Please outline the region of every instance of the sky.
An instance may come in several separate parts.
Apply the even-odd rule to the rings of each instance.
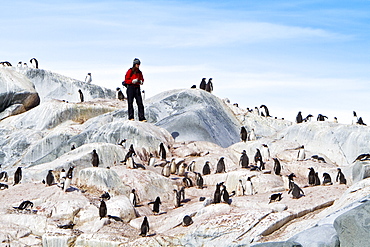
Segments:
[[[222,99],[226,98],[243,108],[267,105],[272,116],[294,121],[299,110],[303,116],[323,114],[331,120],[336,116],[341,123],[351,123],[353,110],[363,118],[364,122],[370,124],[370,0],[333,1],[329,0],[308,0],[214,1],[120,1],[116,0],[92,1],[75,0],[55,1],[14,1],[1,2],[0,14],[2,18],[0,26],[0,61],[10,61],[15,66],[19,61],[27,62],[34,57],[38,59],[40,68],[48,70],[83,81],[88,72],[92,74],[93,84],[112,89],[120,87],[126,72],[131,66],[134,58],[139,58],[145,82],[142,88],[146,91],[146,98],[171,89],[189,88],[193,85],[199,86],[202,78],[213,78],[214,94]]]

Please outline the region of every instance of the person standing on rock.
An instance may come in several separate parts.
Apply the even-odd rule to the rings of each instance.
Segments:
[[[141,94],[140,85],[143,85],[144,81],[143,75],[139,68],[141,63],[139,59],[135,58],[133,61],[133,67],[128,70],[125,76],[125,80],[123,84],[127,86],[127,92],[126,90],[128,105],[128,116],[129,120],[134,120],[134,113],[133,102],[135,98],[138,107],[138,111],[139,121],[145,122],[147,121],[144,114],[144,107],[142,98]]]

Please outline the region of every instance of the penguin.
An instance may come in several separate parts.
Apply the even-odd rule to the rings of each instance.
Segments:
[[[178,192],[180,192],[180,196],[181,196],[183,202],[185,199],[185,187],[181,187],[180,191]]]
[[[247,195],[251,195],[255,194],[255,192],[253,184],[251,180],[251,177],[247,177],[247,179],[245,185],[245,194]]]
[[[170,172],[171,174],[175,174],[177,169],[176,163],[175,162],[175,158],[172,158],[170,162]]]
[[[315,184],[314,185],[316,186],[321,185],[320,179],[318,173],[319,172],[315,172]]]
[[[192,89],[196,89],[196,85],[192,85],[191,88]]]
[[[159,156],[160,156],[162,160],[166,160],[166,151],[163,143],[160,143],[159,150]]]
[[[195,162],[194,160],[192,161],[191,162],[187,167],[187,171],[192,172],[194,172]]]
[[[84,102],[84,96],[81,90],[81,89],[78,90],[80,98],[80,102]]]
[[[8,175],[6,171],[2,171],[1,173],[0,171],[0,180],[6,182],[8,182]]]
[[[332,181],[330,175],[327,173],[323,173],[323,183],[321,184],[326,185],[332,185]]]
[[[199,189],[203,189],[204,180],[203,179],[200,173],[196,172],[195,171],[196,177],[196,184]]]
[[[66,174],[65,169],[62,169],[60,173],[60,179],[65,179],[66,178]]]
[[[181,203],[181,195],[179,190],[178,192],[175,188],[173,191],[174,191],[174,207],[176,208],[180,207]]]
[[[54,176],[52,172],[52,170],[49,170],[47,175],[46,178],[46,183],[49,187],[50,186],[54,183]]]
[[[259,116],[260,114],[258,107],[255,107],[253,112],[257,115]]]
[[[305,122],[310,122],[312,117],[314,116],[310,114],[308,115],[306,115],[308,116],[301,121]]]
[[[223,188],[221,192],[224,203],[225,202],[228,204],[230,204],[230,200],[229,197],[230,197],[225,185],[223,184],[222,183]]]
[[[210,172],[210,168],[209,161],[206,161],[203,167],[202,173],[204,174],[202,175],[208,175],[212,172]]]
[[[193,222],[192,218],[188,215],[184,216],[182,225],[186,227],[192,224]]]
[[[148,166],[154,166],[156,160],[153,154],[151,152],[149,156]]]
[[[187,165],[184,163],[183,163],[179,165],[177,173],[178,176],[184,176],[185,174]]]
[[[125,98],[120,88],[118,87],[116,88],[117,94],[117,99],[123,101],[124,101]]]
[[[370,160],[370,154],[360,154],[353,162],[353,163],[357,161],[363,161]]]
[[[298,161],[302,161],[305,160],[305,152],[304,145],[303,145],[297,149],[299,150],[298,152],[297,159]]]
[[[264,144],[262,144],[261,153],[262,151],[263,162],[268,162],[266,161],[270,160],[270,153],[268,145]]]
[[[337,183],[339,179],[339,184],[346,184],[346,179],[344,175],[341,170],[341,168],[337,168],[338,172],[336,179],[336,181]]]
[[[90,83],[92,82],[92,78],[91,73],[88,73],[86,77],[85,78],[85,83],[91,84]]]
[[[269,198],[270,199],[269,203],[279,201],[281,201],[282,197],[282,193],[274,193],[276,194],[272,194]]]
[[[101,200],[101,203],[99,208],[99,212],[100,220],[105,217],[107,216],[107,209],[106,204],[104,200]]]
[[[199,88],[203,90],[206,90],[206,78],[202,78]]]
[[[186,176],[183,178],[183,183],[186,188],[192,187],[193,185],[193,184],[192,180],[188,177],[188,173],[183,174]]]
[[[221,201],[221,191],[220,187],[223,183],[223,182],[221,183],[217,183],[216,185],[216,189],[214,193],[214,198],[213,203],[220,203]]]
[[[243,126],[241,127],[240,136],[242,141],[245,142],[246,142],[248,135],[246,128]]]
[[[136,168],[135,163],[132,156],[131,156],[127,158],[126,163],[127,168],[131,169],[135,169]]]
[[[361,125],[368,126],[363,122],[362,118],[363,117],[359,117],[359,118],[357,122],[358,125]]]
[[[212,93],[213,89],[213,87],[212,78],[209,78],[208,83],[207,82],[205,90],[210,93]]]
[[[72,166],[71,166],[68,171],[66,175],[66,178],[64,184],[63,191],[65,192],[69,189],[72,179],[73,171],[74,167]]]
[[[312,186],[315,185],[315,171],[313,167],[309,167],[311,168],[307,168],[310,170],[308,176],[308,184]]]
[[[318,114],[317,121],[325,121],[325,118],[328,119],[328,117],[321,114]]]
[[[32,58],[31,60],[30,58],[30,64],[34,67],[32,68],[38,69],[38,62],[36,58]]]
[[[240,164],[242,168],[250,168],[249,163],[249,159],[247,155],[245,150],[243,150],[241,154],[242,154],[239,161],[239,166]]]
[[[99,163],[99,157],[95,149],[92,151],[92,166],[94,167],[98,167]]]
[[[71,149],[71,151],[75,149],[76,149],[75,144],[72,144]]]
[[[142,90],[141,93],[142,99],[144,102],[145,98],[145,90]],[[141,85],[142,85],[142,84],[141,83]]]
[[[226,173],[224,159],[224,157],[221,157],[218,162],[217,165],[215,174],[216,173]]]
[[[19,61],[17,65],[17,68],[22,68],[22,61]]]
[[[275,175],[282,175],[280,174],[281,172],[281,166],[279,160],[277,158],[273,158],[274,162],[274,169],[273,167]]]
[[[99,198],[100,198],[104,200],[107,199],[105,200],[110,200],[110,198],[111,198],[109,193],[107,192],[103,193]]]
[[[18,167],[14,175],[14,182],[13,186],[17,184],[19,184],[22,179],[22,171],[21,167]]]
[[[357,124],[358,120],[357,114],[354,110],[353,112],[353,118],[352,123],[353,125]]]
[[[304,193],[302,189],[296,184],[293,181],[292,187],[288,192],[288,194],[292,192],[293,199],[299,199],[303,194],[304,196]]]
[[[263,162],[261,153],[259,149],[257,148],[256,147],[256,152],[254,157],[254,161],[257,166],[258,162]]]
[[[28,67],[27,63],[23,63],[23,67],[22,65],[23,68],[28,68]],[[11,65],[10,64],[10,66],[11,66]]]
[[[261,105],[260,108],[263,108],[265,111],[265,115],[264,113],[265,117],[271,117],[269,113],[269,111],[266,105]]]
[[[153,203],[153,207],[152,212],[153,210],[154,214],[158,214],[160,211],[160,207],[161,201],[159,195],[154,202],[150,202]]]
[[[302,117],[301,111],[299,111],[296,117],[296,122],[297,124],[302,123],[303,120]]]
[[[236,190],[236,196],[243,196],[245,195],[245,191],[242,180],[240,179],[239,179]]]
[[[170,165],[172,164],[168,163],[163,167],[162,171],[162,175],[166,177],[169,177],[170,175]]]
[[[19,210],[24,210],[29,208],[33,208],[34,205],[31,201],[27,200],[25,201],[24,201],[21,203],[20,204],[18,207],[12,207]]]
[[[144,237],[148,235],[147,234],[149,231],[149,225],[147,217],[145,216],[143,221],[141,225],[141,231],[140,236]]]
[[[6,184],[0,183],[0,190],[8,189],[10,187]]]
[[[132,190],[129,197],[130,199],[130,201],[134,208],[135,207],[136,207],[139,200],[138,199],[135,189],[132,189]]]
[[[292,174],[288,175],[288,186],[289,190],[293,187],[294,181],[294,179],[292,178],[296,177],[294,173],[290,173]]]
[[[256,136],[255,133],[254,128],[252,128],[249,134],[248,139],[250,141],[255,141],[256,140]]]
[[[338,123],[338,121],[337,117],[334,117],[334,118],[333,122],[336,123]]]

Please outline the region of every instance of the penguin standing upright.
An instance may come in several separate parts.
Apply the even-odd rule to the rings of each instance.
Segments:
[[[220,188],[223,183],[217,183],[216,186],[216,190],[215,190],[213,203],[220,203],[221,201],[221,190]]]
[[[54,176],[52,172],[52,170],[49,170],[47,175],[46,178],[46,183],[49,187],[50,186],[54,183]]]
[[[280,175],[281,170],[281,166],[279,160],[277,158],[273,158],[274,162],[274,171],[275,175]]]
[[[134,207],[136,207],[138,202],[139,202],[139,199],[136,193],[136,190],[134,189],[133,188],[130,194],[130,201]]]
[[[145,216],[143,221],[141,225],[141,231],[140,236],[145,237],[149,231],[149,225],[147,217]]]
[[[261,153],[262,151],[263,162],[267,162],[270,158],[270,153],[269,148],[267,144],[262,144]]]
[[[212,93],[213,89],[213,87],[212,78],[209,78],[208,83],[206,85],[206,89],[204,89],[208,92]]]
[[[196,184],[199,189],[203,189],[204,180],[203,179],[200,173],[196,172],[195,175],[196,173]]]
[[[305,158],[305,149],[303,144],[302,146],[298,148],[299,152],[298,150],[297,160],[299,161],[303,161]]]
[[[221,157],[218,162],[216,168],[216,172],[214,173],[226,173],[224,159],[224,157]]]
[[[301,111],[299,111],[296,117],[296,121],[297,125],[298,123],[302,123],[303,120],[302,117]]]
[[[92,163],[93,167],[98,167],[99,163],[99,157],[95,149],[94,149],[92,153]]]
[[[296,184],[293,181],[292,187],[288,192],[288,194],[292,192],[292,195],[294,199],[298,199],[299,198],[303,195],[304,195],[304,193],[302,189]]]
[[[158,214],[160,211],[160,207],[161,201],[159,195],[154,202],[152,211],[156,214]]]
[[[247,155],[245,150],[243,150],[241,154],[242,154],[240,158],[239,163],[240,164],[242,168],[249,168],[249,159]]]
[[[206,161],[204,167],[203,165],[203,170],[202,171],[203,175],[208,175],[212,172],[210,172],[210,168],[209,161]]]
[[[30,62],[33,68],[38,69],[38,60],[36,58],[32,58],[31,60],[30,58]]]
[[[22,179],[22,171],[21,167],[18,167],[14,175],[14,183],[13,185],[19,184]]]
[[[80,97],[80,102],[84,102],[84,96],[81,90],[81,89],[78,90]]]
[[[245,194],[247,195],[251,195],[255,194],[254,188],[253,184],[251,180],[251,177],[247,177],[247,180],[245,184]]]
[[[205,90],[206,90],[206,86],[207,82],[206,84],[206,78],[202,78],[202,80],[200,84],[200,89]]]
[[[101,203],[99,208],[99,212],[100,220],[105,217],[107,216],[107,209],[106,204],[104,200],[101,200]]]
[[[225,203],[226,202],[227,204],[231,204],[230,203],[229,197],[230,197],[225,185],[223,184],[222,183],[223,188],[221,193],[222,195],[222,197]]]
[[[159,156],[163,159],[161,160],[166,160],[166,151],[163,143],[160,143],[159,152]]]
[[[90,84],[92,82],[92,78],[91,73],[88,73],[86,77],[85,78],[85,82]]]
[[[245,191],[242,180],[240,179],[239,179],[236,190],[236,196],[241,196],[245,195]]]
[[[336,179],[336,182],[340,181],[339,182],[339,184],[346,184],[346,179],[344,175],[341,170],[341,168],[337,168],[338,172]]]
[[[245,142],[247,141],[248,135],[246,128],[243,126],[241,127],[240,136],[242,141]]]
[[[315,171],[313,167],[309,168],[308,169],[310,170],[308,176],[308,184],[312,186],[315,185]]]

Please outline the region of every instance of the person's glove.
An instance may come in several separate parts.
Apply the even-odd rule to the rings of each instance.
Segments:
[[[133,84],[138,84],[140,80],[136,79],[135,79],[133,80],[132,81]]]

